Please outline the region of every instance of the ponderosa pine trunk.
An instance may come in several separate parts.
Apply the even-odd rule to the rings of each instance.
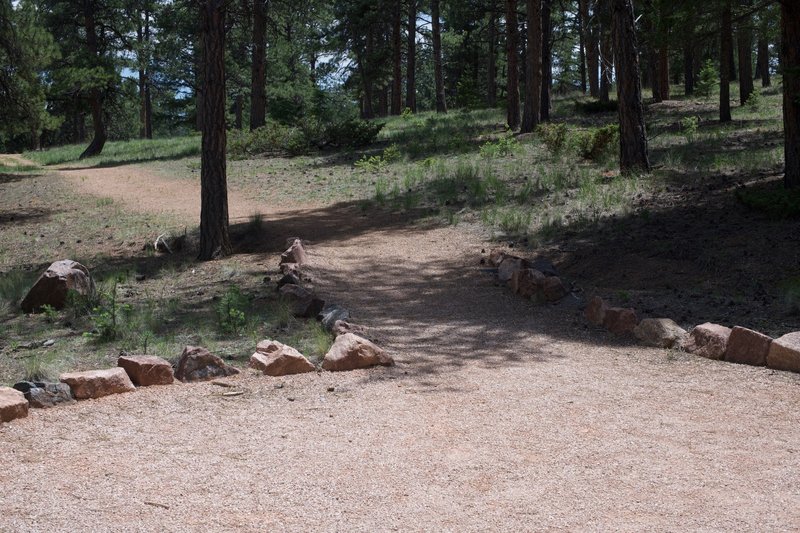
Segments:
[[[107,139],[107,134],[103,112],[103,93],[99,88],[95,87],[89,90],[89,105],[92,116],[92,120],[94,135],[92,141],[80,156],[80,159],[100,154]],[[99,48],[96,30],[95,9],[94,1],[89,0],[83,0],[84,14],[84,26],[86,33],[86,38],[87,48],[91,56],[93,61],[99,61]]]
[[[719,113],[721,122],[730,122],[732,119],[731,115],[730,98],[731,63],[733,58],[732,33],[732,25],[731,4],[730,0],[725,0],[722,8],[721,19],[720,52],[720,100]]]
[[[527,34],[526,61],[525,106],[521,126],[521,133],[531,133],[540,122],[542,77],[542,31],[541,0],[526,0]]]
[[[148,55],[146,64],[142,59],[142,57],[138,57],[139,67],[138,75],[140,118],[140,138],[148,139],[152,139],[152,103],[150,87],[150,80],[149,65],[150,59]],[[137,40],[141,51],[149,46],[151,34],[150,25],[150,11],[145,7],[142,13],[137,13]]]
[[[542,87],[540,97],[541,102],[540,119],[541,122],[550,122],[550,117],[553,75],[552,68],[552,19],[551,15],[552,5],[552,0],[542,0],[541,14],[542,22]]]
[[[650,171],[641,87],[638,54],[632,0],[612,0],[612,29],[614,54],[616,58],[618,107],[620,130],[620,171],[625,172]]]
[[[660,96],[660,101],[670,100],[670,81],[669,50],[666,44],[659,48],[658,53],[658,66],[657,70],[658,76],[658,85]]]
[[[201,13],[201,31],[203,47],[203,85],[202,112],[201,188],[200,247],[198,259],[207,260],[229,255],[232,250],[229,234],[229,220],[227,194],[226,155],[225,56],[224,52],[225,40],[225,0],[207,0],[198,2]]]
[[[758,71],[755,76],[757,78],[761,78],[762,87],[771,87],[771,78],[769,64],[770,59],[769,54],[769,41],[765,38],[761,37],[758,41],[757,50],[757,59]]]
[[[417,22],[417,0],[409,0],[408,19],[407,66],[406,107],[416,114],[417,109],[416,94],[416,80],[415,76],[416,64],[416,44]]]
[[[446,98],[444,84],[442,58],[441,32],[440,17],[440,0],[431,0],[432,37],[433,51],[435,85],[436,97],[436,111],[439,113],[447,113]]]
[[[506,0],[506,45],[507,67],[507,123],[510,129],[514,130],[518,128],[520,124],[519,70],[518,60],[519,38],[518,33],[517,4],[517,0]]]
[[[401,0],[396,0],[393,5],[392,22],[392,63],[393,67],[392,82],[391,114],[397,116],[401,114],[402,110],[402,53],[401,49],[402,43],[401,28],[402,20],[401,11],[402,13]]]
[[[589,93],[592,97],[599,98],[599,22],[597,0],[591,0],[590,2],[593,7],[591,18],[586,20],[587,30],[586,44],[587,72],[589,89]]]
[[[800,3],[788,0],[781,3],[781,40],[783,83],[783,107],[785,146],[785,169],[784,184],[787,189],[793,189],[800,188]]]
[[[266,4],[266,0],[253,0],[253,9],[252,46],[251,79],[250,131],[266,125]]]
[[[579,35],[579,63],[581,86],[581,90],[582,94],[586,94],[588,88],[586,62],[586,22],[588,18],[588,0],[578,0],[577,22],[577,27]]]
[[[600,60],[601,68],[601,73],[599,95],[600,102],[608,103],[610,90],[613,80],[613,66],[614,62],[611,31],[610,24],[604,23],[601,30],[601,56]]]
[[[495,6],[493,3],[489,18],[488,34],[489,46],[489,54],[487,68],[487,103],[488,107],[492,108],[496,107],[497,101],[497,81],[496,83],[497,71],[496,61],[497,53],[497,16],[495,10]]]
[[[752,38],[751,15],[740,19],[737,28],[737,49],[739,68],[740,100],[740,104],[744,106],[754,89],[752,63]]]

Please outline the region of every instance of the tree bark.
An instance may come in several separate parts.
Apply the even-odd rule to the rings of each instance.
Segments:
[[[588,86],[587,81],[586,56],[586,22],[588,18],[588,0],[579,0],[578,5],[577,18],[577,22],[579,37],[579,65],[581,84],[581,93],[586,94]]]
[[[253,0],[252,48],[251,81],[250,131],[266,125],[266,0]]]
[[[658,79],[659,77],[658,85],[660,96],[660,101],[670,100],[670,80],[669,57],[669,51],[667,45],[665,44],[658,50]]]
[[[759,70],[755,77],[761,78],[762,87],[771,87],[771,78],[769,64],[770,59],[769,54],[769,41],[765,38],[759,38],[757,47],[757,51]]]
[[[800,188],[800,4],[794,1],[787,1],[781,2],[781,40],[783,83],[783,105],[785,148],[785,169],[784,184],[787,189]]]
[[[541,102],[540,119],[541,122],[549,122],[550,118],[553,74],[552,69],[552,19],[551,14],[552,4],[552,0],[542,0],[541,14],[542,22],[542,88],[540,98]]]
[[[440,0],[431,0],[432,36],[434,68],[436,99],[436,109],[438,113],[447,113],[446,98],[444,84],[442,58],[441,32],[440,17]]]
[[[103,92],[96,87],[89,90],[89,103],[92,116],[92,121],[94,133],[94,137],[89,145],[80,156],[80,159],[100,154],[107,139],[107,135],[103,112]],[[93,2],[89,0],[84,0],[83,4],[84,10],[84,25],[86,33],[87,48],[93,60],[99,60],[99,47],[96,30],[95,10],[95,6]]]
[[[751,16],[740,19],[737,29],[737,48],[739,67],[740,104],[744,105],[754,90],[752,64],[752,39]]]
[[[609,94],[613,79],[613,66],[614,62],[611,31],[607,22],[601,29],[601,56],[600,60],[601,68],[601,74],[599,94],[600,102],[609,103]]]
[[[402,110],[402,59],[401,48],[402,44],[401,33],[401,0],[396,0],[393,6],[392,29],[392,61],[393,67],[392,90],[391,114],[397,116],[401,114]]]
[[[731,0],[725,0],[723,5],[721,17],[720,58],[720,122],[731,122],[730,93],[731,66],[733,49],[732,42],[732,31]]]
[[[497,19],[494,2],[491,7],[488,30],[489,49],[489,53],[487,69],[487,103],[488,107],[492,108],[496,107],[497,101],[497,84],[496,80],[497,72],[496,60],[497,52]]]
[[[518,129],[520,122],[519,72],[518,59],[518,51],[519,45],[517,11],[517,0],[506,0],[506,37],[507,73],[507,123],[510,129]]]
[[[526,76],[525,91],[525,104],[520,133],[531,133],[540,122],[542,78],[542,29],[541,0],[526,0],[527,16]]]
[[[199,3],[201,14],[201,30],[203,46],[203,95],[201,112],[203,116],[201,163],[201,203],[199,260],[208,260],[230,254],[232,250],[228,229],[229,223],[227,193],[226,160],[225,89],[225,0],[206,0]]]
[[[407,65],[406,107],[416,114],[417,109],[416,96],[416,80],[415,76],[416,62],[417,4],[417,0],[409,0],[408,20]]]
[[[620,170],[623,172],[650,171],[650,165],[648,157],[647,142],[642,101],[638,54],[634,21],[633,5],[631,0],[612,0],[612,29],[618,81],[617,86],[619,120],[620,124]]]
[[[586,51],[587,61],[587,70],[589,90],[589,94],[593,97],[598,98],[599,94],[599,21],[597,0],[590,0],[591,5],[593,6],[591,18],[587,18],[587,47]]]

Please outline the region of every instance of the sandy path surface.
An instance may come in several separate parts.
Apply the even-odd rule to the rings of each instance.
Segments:
[[[800,378],[792,374],[711,361],[627,344],[584,328],[575,306],[538,307],[512,296],[476,265],[484,242],[467,228],[392,228],[365,219],[344,231],[309,223],[311,272],[323,296],[352,308],[356,320],[370,325],[399,363],[394,368],[274,379],[247,374],[229,380],[246,394],[224,399],[225,389],[207,383],[147,389],[58,409],[34,412],[26,419],[0,426],[0,530],[187,531],[539,531],[543,530],[642,531],[792,531],[800,528]],[[269,228],[293,217],[282,215],[269,218]],[[143,195],[167,184],[160,181],[141,189]],[[107,175],[100,196],[115,178]],[[341,220],[352,220],[356,213],[341,213]]]

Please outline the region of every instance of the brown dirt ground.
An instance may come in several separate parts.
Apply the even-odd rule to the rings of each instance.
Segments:
[[[405,225],[399,219],[362,217],[356,207],[287,211],[265,213],[265,230],[276,236],[299,234],[308,239],[312,275],[322,295],[353,310],[355,320],[371,327],[398,362],[395,368],[274,379],[247,374],[226,380],[246,394],[229,399],[220,395],[228,390],[209,383],[153,388],[58,409],[32,412],[29,418],[0,426],[0,530],[187,531],[227,530],[362,531],[704,530],[796,530],[800,525],[799,375],[699,359],[680,353],[640,347],[582,327],[578,304],[570,299],[556,307],[538,307],[512,296],[478,268],[477,259],[488,244],[478,228]],[[135,189],[122,182],[135,168],[126,167],[72,183],[100,196],[114,195],[134,209],[163,208],[194,218],[196,214],[156,176],[139,172]],[[232,213],[241,208],[232,194]]]

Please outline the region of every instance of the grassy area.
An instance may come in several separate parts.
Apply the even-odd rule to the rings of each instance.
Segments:
[[[200,151],[200,136],[195,136],[182,137],[147,140],[118,141],[107,142],[100,155],[80,160],[82,165],[97,167],[118,165],[148,161],[178,159],[198,155]],[[42,165],[51,165],[77,162],[86,145],[68,145],[41,151],[24,152],[23,156]]]

